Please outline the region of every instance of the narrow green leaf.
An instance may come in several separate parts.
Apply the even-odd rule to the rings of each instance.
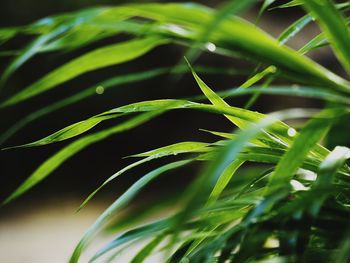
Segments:
[[[310,208],[310,214],[315,218],[316,218],[320,210],[323,203],[329,195],[329,191],[323,191],[333,184],[336,173],[341,169],[344,164],[346,160],[350,158],[350,148],[338,146],[331,152],[319,166],[318,176],[315,182],[312,187],[311,191],[316,193],[318,198],[310,198],[313,202]]]
[[[218,95],[227,98],[246,95],[250,94],[254,94],[256,92],[260,92],[261,94],[274,95],[278,95],[304,97],[318,99],[325,101],[333,102],[350,105],[350,99],[347,97],[339,93],[326,90],[321,87],[296,86],[277,86],[273,85],[266,89],[261,86],[253,86],[248,89],[233,88],[219,92],[218,91]],[[192,98],[193,100],[202,99],[202,96],[197,96],[199,97]]]
[[[80,101],[86,98],[95,95],[96,97],[96,89],[101,86],[105,92],[110,89],[122,85],[135,82],[140,81],[159,76],[165,74],[169,73],[176,74],[181,74],[188,71],[188,66],[182,67],[171,70],[171,67],[157,68],[149,70],[142,72],[138,72],[115,77],[108,79],[90,87],[79,92],[74,95],[41,108],[38,110],[31,113],[24,118],[20,120],[11,127],[6,131],[0,134],[0,146],[20,130],[33,121],[50,113],[64,107]],[[227,74],[231,75],[242,74],[245,73],[238,70],[227,69],[221,68],[213,68],[197,66],[196,69],[198,72],[202,72],[208,74]]]
[[[276,72],[277,69],[273,66],[270,66],[268,67],[262,71],[257,73],[244,82],[243,84],[239,86],[239,88],[244,89],[248,88],[255,84],[265,77],[271,74],[277,73]]]
[[[163,240],[165,235],[159,235],[156,237],[139,251],[136,256],[132,259],[131,263],[142,263],[153,251],[162,241]]]
[[[264,0],[262,5],[259,11],[258,16],[256,20],[259,21],[262,15],[276,0]]]
[[[97,118],[92,117],[92,118],[82,121],[75,123],[60,130],[46,137],[36,141],[27,144],[16,146],[5,148],[3,150],[18,148],[22,148],[40,146],[69,139],[70,138],[77,136],[91,129],[102,121],[105,120],[117,117],[121,115],[111,115],[109,116],[105,116]]]
[[[290,1],[287,3],[280,5],[274,8],[288,8],[302,5],[301,0],[293,0],[291,1]]]
[[[142,190],[143,187],[156,178],[162,174],[169,171],[183,166],[191,163],[191,160],[187,160],[183,161],[179,161],[168,164],[156,169],[149,173],[145,175],[131,186],[126,192],[122,195],[110,206],[103,212],[95,222],[87,231],[82,238],[76,247],[71,257],[69,262],[72,263],[78,262],[80,256],[83,250],[87,245],[90,240],[109,220],[113,216],[122,208],[126,206],[137,193]],[[99,254],[92,259],[92,260],[101,255]]]
[[[208,199],[208,204],[210,204],[214,202],[218,199],[220,195],[228,184],[234,174],[237,170],[244,162],[244,161],[238,159],[234,161],[228,166],[227,167],[219,178],[212,191]]]
[[[307,25],[312,21],[312,17],[308,15],[305,15],[296,21],[285,30],[282,33],[279,37],[278,40],[281,44],[284,44],[289,41],[288,40],[294,36],[299,32]]]
[[[324,33],[321,33],[315,37],[302,47],[299,51],[300,54],[305,54],[317,48],[322,47],[328,44],[328,42],[327,38],[326,38]]]
[[[206,147],[210,145],[211,144],[199,142],[195,142],[189,141],[191,142],[181,142],[158,148],[157,149],[129,156],[130,157],[140,157],[159,156],[176,155],[178,154],[190,152],[200,152],[207,151]]]
[[[171,69],[169,68],[157,68],[151,70],[119,76],[108,79],[81,91],[74,95],[41,108],[38,110],[31,113],[24,118],[20,120],[11,127],[6,131],[0,135],[0,146],[20,130],[30,123],[35,120],[59,109],[80,101],[90,96],[97,95],[96,92],[97,87],[102,87],[105,92],[109,89],[115,87],[125,84],[144,80],[155,77],[160,75],[165,74]]]
[[[82,74],[101,68],[122,63],[136,58],[144,54],[158,45],[165,44],[167,40],[154,37],[149,37],[141,39],[132,40],[101,48],[92,51],[75,59],[56,69],[28,87],[1,103],[0,108],[3,107],[9,106],[37,95]]]
[[[118,117],[122,114],[128,114],[142,112],[177,109],[192,109],[227,115],[244,124],[260,119],[265,115],[234,107],[226,106],[219,106],[203,104],[200,104],[184,100],[164,99],[162,100],[157,100],[138,102],[116,108],[94,116],[88,119],[71,125],[59,131],[40,140],[20,146],[16,146],[17,148],[24,147],[30,147],[42,145],[55,142],[73,137],[89,130],[101,121]],[[276,126],[277,129],[283,129],[288,126],[280,126],[282,127]]]
[[[92,117],[82,121],[72,124],[44,138],[33,142],[22,145],[10,147],[4,149],[18,148],[40,146],[53,143],[64,140],[68,139],[81,134],[89,130],[95,126],[102,121],[114,118],[118,118],[123,114],[129,114],[134,113],[151,111],[155,112],[161,110],[181,108],[184,108],[188,106],[193,103],[189,102],[180,100],[157,100],[153,101],[148,101],[130,104],[114,109]]]
[[[265,116],[255,112],[248,111],[244,109],[235,108],[228,105],[224,100],[205,84],[205,82],[199,78],[199,77],[194,71],[190,64],[189,65],[193,75],[198,85],[201,89],[205,96],[216,106],[230,107],[231,109],[235,109],[241,112],[240,116],[233,116],[230,114],[224,116],[227,118],[238,127],[242,129],[250,123],[241,118],[245,111],[251,117],[251,121],[255,122],[263,118]],[[277,146],[281,144],[282,142],[269,134],[265,130],[264,133],[262,142],[264,143],[269,142],[269,145],[273,145]],[[275,124],[276,128],[281,130],[275,133],[280,135],[286,132],[286,125],[280,122]],[[275,68],[273,67],[269,67],[261,73],[263,74],[269,72]],[[286,139],[286,136],[282,136],[282,138]]]
[[[201,80],[192,67],[186,58],[185,58],[191,70],[192,74],[194,77],[198,85],[204,94],[213,105],[224,106],[229,106],[224,100],[213,91]],[[229,120],[240,128],[243,128],[246,123],[238,118],[231,116],[226,115],[226,116]]]
[[[151,223],[141,226],[132,229],[120,235],[115,238],[109,243],[104,247],[98,251],[90,261],[91,262],[92,262],[100,256],[101,256],[106,253],[111,249],[115,249],[127,243],[146,237],[150,236],[157,232],[165,230],[167,225],[168,225],[170,220],[169,218],[164,218],[166,219],[161,219]],[[114,261],[109,261],[112,262]]]
[[[31,43],[25,48],[24,49],[19,56],[16,56],[14,60],[9,64],[3,73],[0,79],[0,89],[2,88],[9,77],[20,67],[27,61],[37,53],[45,43],[56,37],[61,34],[68,29],[67,26],[62,26],[46,34],[44,34],[40,36]]]
[[[199,52],[197,47],[202,47],[203,43],[207,43],[210,36],[217,29],[221,22],[245,10],[251,6],[256,0],[248,0],[244,1],[236,0],[231,0],[226,3],[217,11],[216,11],[211,20],[208,24],[202,27],[201,31],[195,39],[195,41],[190,47],[187,51],[185,55],[189,61],[193,61],[197,57]]]
[[[29,178],[22,183],[13,193],[2,202],[2,206],[12,201],[20,196],[34,186],[44,179],[64,162],[71,157],[83,149],[90,145],[107,138],[107,137],[136,127],[160,114],[162,112],[150,112],[135,117],[125,122],[105,130],[88,135],[77,140],[66,146],[48,159],[42,164],[31,174]]]
[[[16,28],[1,28],[0,31],[0,45],[1,45],[7,41],[9,40],[16,35],[17,32]]]
[[[195,142],[184,142],[175,144],[163,147],[143,153],[130,156],[131,157],[147,157],[142,159],[127,166],[115,173],[106,180],[86,198],[77,210],[81,210],[100,190],[110,182],[123,174],[129,170],[135,167],[153,160],[167,156],[180,154],[187,153],[200,153],[209,151],[211,150],[206,147],[210,144]]]
[[[339,60],[343,65],[346,70],[350,73],[350,52],[349,47],[350,37],[350,33],[345,20],[337,9],[332,1],[328,0],[321,1],[313,0],[301,0],[306,9],[310,10],[312,14],[320,24],[323,30],[327,36],[334,51]]]
[[[306,157],[315,146],[326,134],[334,121],[334,117],[344,114],[344,110],[340,109],[333,110],[327,110],[323,111],[310,121],[306,125],[301,131],[295,138],[291,146],[283,156],[277,165],[275,170],[270,177],[268,185],[266,189],[267,194],[273,192],[280,187],[287,186],[297,170],[299,168]]]
[[[177,216],[177,217],[172,228],[177,233],[180,231],[182,222],[184,222],[189,218],[201,207],[212,190],[220,177],[231,163],[238,157],[241,150],[246,147],[248,142],[262,133],[263,129],[275,123],[280,119],[304,117],[310,114],[308,111],[290,110],[288,111],[277,112],[264,118],[248,127],[243,131],[240,132],[236,138],[228,142],[226,146],[221,149],[216,156],[215,161],[209,162],[207,166],[199,178],[193,182],[184,194],[185,203],[186,202],[181,214]],[[177,236],[175,233],[171,244],[174,244],[177,240]]]

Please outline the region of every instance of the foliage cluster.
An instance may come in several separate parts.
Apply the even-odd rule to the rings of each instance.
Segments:
[[[69,51],[78,49],[103,39],[123,33],[133,37],[129,40],[104,46],[85,53],[56,68],[27,87],[0,102],[1,109],[13,106],[56,88],[83,74],[136,59],[161,45],[176,44],[188,47],[185,56],[188,65],[180,64],[170,68],[158,68],[143,72],[136,72],[102,81],[99,86],[105,89],[166,74],[192,74],[203,95],[189,99],[165,99],[138,102],[115,108],[70,125],[42,139],[16,147],[37,147],[70,139],[71,142],[41,164],[2,204],[7,203],[20,196],[44,179],[67,160],[85,148],[117,134],[137,127],[162,114],[179,109],[221,115],[239,129],[231,133],[220,131],[206,131],[218,137],[215,142],[183,141],[131,156],[136,161],[112,175],[83,202],[81,209],[104,186],[136,167],[160,158],[167,159],[168,163],[144,175],[110,205],[87,231],[73,252],[70,262],[78,262],[80,255],[98,233],[107,228],[115,238],[98,251],[91,261],[104,257],[106,261],[114,261],[122,251],[141,241],[146,244],[134,257],[132,262],[142,262],[152,254],[162,253],[168,262],[253,262],[275,260],[279,262],[348,262],[350,251],[349,203],[350,199],[350,170],[346,162],[350,155],[350,149],[340,146],[330,150],[319,144],[338,119],[349,114],[350,95],[350,82],[308,58],[307,52],[329,45],[346,72],[350,74],[350,35],[347,16],[350,5],[347,1],[335,3],[329,0],[299,0],[278,6],[278,1],[268,0],[263,3],[260,16],[269,8],[291,8],[297,5],[305,10],[305,15],[294,22],[276,39],[237,15],[256,4],[253,0],[234,0],[225,2],[216,9],[195,3],[153,3],[94,8],[48,17],[28,25],[1,29],[0,44],[22,35],[35,37],[24,49],[12,55],[10,51],[3,54],[14,58],[2,74],[0,87],[6,87],[7,80],[30,59],[39,53]],[[159,200],[155,208],[177,204],[175,212],[145,225],[141,220],[144,211],[121,218],[117,223],[112,219],[130,204],[146,185],[173,170],[180,176],[184,168],[199,162],[203,168],[196,178],[176,200]],[[199,67],[195,62],[200,53],[208,51],[229,57],[247,59],[256,65],[256,69],[241,86],[218,92],[206,84],[199,75],[214,69]],[[295,108],[264,114],[249,110],[259,96],[263,94],[306,97],[324,101],[324,109]],[[97,92],[95,86],[33,112],[0,135],[0,141],[3,145],[10,137],[32,121],[68,105],[81,101]],[[297,51],[287,46],[288,41],[311,23],[318,23],[322,32]],[[252,94],[244,109],[228,105],[227,98]],[[248,173],[241,172],[241,168],[252,163],[269,164],[268,170],[248,169]],[[308,119],[303,127],[291,127],[284,122],[291,119]],[[102,122],[114,122],[114,126],[93,131]],[[284,79],[289,85],[273,85],[278,79]]]

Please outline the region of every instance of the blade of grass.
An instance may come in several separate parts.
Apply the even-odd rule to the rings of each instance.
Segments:
[[[30,123],[35,120],[59,109],[80,101],[86,98],[91,96],[96,95],[96,87],[103,87],[104,91],[124,84],[131,83],[144,80],[158,76],[164,74],[170,70],[169,68],[158,68],[147,71],[129,74],[121,76],[114,77],[107,80],[103,81],[80,92],[74,95],[46,106],[38,110],[31,113],[16,123],[6,131],[0,135],[0,146],[20,130]]]
[[[131,260],[131,263],[140,263],[144,262],[146,258],[150,255],[163,240],[165,236],[166,235],[161,234],[156,237],[139,251],[135,257]]]
[[[37,95],[84,73],[105,67],[122,63],[136,58],[144,54],[158,45],[164,44],[168,41],[166,40],[154,37],[150,37],[142,39],[132,40],[101,48],[92,51],[75,59],[56,69],[28,87],[1,103],[0,108],[12,105]]]
[[[91,96],[96,95],[96,87],[102,87],[106,91],[113,88],[130,83],[136,82],[163,75],[169,73],[177,74],[177,73],[181,74],[188,71],[188,67],[183,68],[183,67],[175,69],[171,71],[172,68],[168,67],[163,68],[157,68],[149,70],[142,72],[138,72],[114,77],[101,82],[73,95],[69,97],[46,106],[38,110],[31,113],[24,118],[20,120],[0,135],[0,145],[2,145],[10,138],[26,126],[33,121],[59,109],[72,104],[80,101]],[[198,72],[202,72],[206,74],[228,74],[230,75],[243,74],[245,73],[238,70],[229,70],[221,68],[217,68],[201,67],[199,66],[195,68]]]
[[[312,21],[312,17],[308,15],[306,15],[302,17],[289,26],[287,29],[282,32],[278,39],[278,40],[282,45],[286,43],[287,42],[299,32],[307,25]]]
[[[316,99],[343,104],[350,105],[350,99],[343,95],[338,93],[329,91],[320,87],[295,86],[271,86],[267,89],[265,89],[261,86],[253,86],[247,89],[234,88],[219,92],[217,94],[223,97],[228,98],[239,96],[242,96],[250,94],[254,94],[256,92],[260,92],[261,94],[272,95],[280,95],[289,96],[306,97]],[[195,101],[196,100],[204,98],[203,96],[198,96],[190,99]]]
[[[78,262],[80,256],[83,250],[94,235],[107,223],[111,216],[115,215],[119,210],[127,205],[131,200],[143,187],[156,178],[162,174],[169,171],[186,165],[192,162],[190,160],[186,160],[184,161],[179,161],[167,164],[145,175],[140,179],[136,182],[108,208],[104,211],[90,228],[86,232],[76,247],[71,257],[69,262],[72,263]]]
[[[276,118],[281,119],[293,117],[299,117],[309,115],[309,112],[296,110],[297,111],[284,111],[276,113],[265,118],[245,129],[244,132],[240,132],[238,136],[221,149],[214,162],[209,162],[207,166],[203,171],[202,175],[190,185],[184,195],[185,205],[181,214],[175,220],[172,228],[175,233],[170,244],[173,245],[176,243],[178,234],[181,229],[181,224],[193,215],[203,204],[205,200],[215,186],[219,178],[233,161],[238,157],[240,152],[247,144],[250,140],[261,134],[262,129],[276,122]]]
[[[47,177],[51,173],[64,162],[71,157],[83,149],[112,135],[129,130],[136,127],[149,120],[157,116],[161,113],[157,111],[143,114],[135,117],[123,123],[117,125],[108,129],[85,136],[73,142],[66,146],[48,159],[42,164],[31,174],[29,178],[22,183],[13,193],[2,202],[2,206],[12,201],[17,198],[37,184]]]
[[[306,157],[319,141],[326,135],[334,121],[334,118],[346,113],[343,109],[327,109],[323,111],[310,121],[307,124],[302,130],[295,138],[291,146],[283,156],[277,165],[275,170],[270,177],[268,185],[266,189],[266,193],[268,194],[284,186],[288,185],[289,182]]]
[[[345,20],[342,16],[338,11],[334,4],[329,0],[321,1],[323,2],[312,0],[301,0],[306,9],[310,11],[312,15],[316,18],[317,22],[319,22],[323,30],[327,36],[334,51],[339,60],[347,71],[350,74],[350,51],[348,47],[348,43],[350,42],[350,33]]]
[[[37,53],[45,43],[65,32],[69,28],[66,26],[62,26],[46,34],[41,35],[20,52],[20,55],[16,56],[12,62],[8,65],[1,76],[0,81],[0,90],[3,88],[5,83],[12,74],[27,61]]]
[[[86,198],[80,206],[79,205],[78,211],[85,207],[88,202],[104,187],[110,182],[123,174],[129,170],[135,167],[153,160],[164,157],[174,155],[186,153],[199,153],[209,151],[211,150],[206,147],[210,144],[195,142],[184,142],[175,144],[163,147],[144,153],[133,155],[129,157],[146,157],[138,161],[134,162],[115,173],[106,180]]]
[[[310,214],[315,218],[316,218],[324,202],[329,195],[328,191],[324,191],[328,187],[334,183],[334,178],[336,174],[342,167],[345,163],[346,160],[350,158],[350,149],[346,147],[342,147],[338,146],[323,160],[319,167],[318,177],[313,185],[311,191],[317,192],[317,199],[313,198],[313,203],[310,209]]]
[[[203,43],[207,43],[210,36],[217,28],[220,24],[223,21],[234,15],[239,13],[249,8],[256,0],[239,1],[241,0],[231,0],[226,3],[217,11],[215,13],[212,17],[211,21],[207,25],[203,26],[196,39],[189,48],[186,52],[185,56],[188,61],[193,61],[198,57],[199,53],[199,49],[197,49],[203,45]]]

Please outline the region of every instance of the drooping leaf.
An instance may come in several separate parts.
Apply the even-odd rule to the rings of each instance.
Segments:
[[[291,38],[301,30],[312,21],[312,17],[308,16],[310,15],[305,15],[296,21],[285,30],[282,33],[279,37],[278,39],[281,44],[284,44]]]
[[[105,120],[118,117],[118,115],[112,115],[108,116],[105,116],[101,118],[95,118],[93,117],[84,121],[78,122],[64,128],[46,137],[34,142],[18,146],[11,147],[7,148],[4,148],[4,150],[8,149],[19,148],[23,148],[36,146],[40,146],[57,142],[71,138],[79,135],[91,129],[102,121]]]
[[[132,259],[131,263],[142,263],[152,252],[160,243],[164,238],[164,235],[159,235],[155,238],[140,250],[136,256]]]
[[[131,200],[143,187],[156,178],[167,171],[175,169],[183,166],[189,164],[192,160],[187,160],[183,161],[179,161],[168,164],[156,169],[145,175],[131,186],[126,192],[122,195],[110,206],[104,211],[90,228],[86,232],[76,247],[70,259],[69,263],[78,262],[80,256],[83,250],[86,246],[90,240],[106,223],[112,216],[122,208],[126,206]]]
[[[350,52],[348,46],[350,39],[350,34],[349,29],[345,20],[335,6],[330,0],[321,1],[311,0],[303,0],[302,3],[307,8],[320,24],[324,32],[327,36],[333,49],[339,60],[347,71],[350,72]]]
[[[331,186],[334,182],[335,176],[338,171],[344,164],[346,160],[350,158],[350,148],[338,146],[330,153],[320,165],[319,168],[318,177],[312,187],[311,191],[317,193],[318,199],[312,198],[313,202],[309,209],[312,216],[316,218],[319,212],[324,201],[325,201],[329,194],[328,192],[324,190]]]
[[[134,162],[115,173],[106,180],[95,190],[88,196],[80,206],[79,210],[83,208],[102,188],[110,182],[126,172],[131,169],[142,164],[149,162],[156,159],[172,155],[175,155],[185,153],[200,153],[210,151],[208,148],[209,144],[205,143],[195,142],[183,142],[181,143],[174,144],[167,146],[163,147],[143,153],[130,156],[131,157],[146,157],[138,161]]]
[[[183,67],[177,68],[173,70],[169,67],[161,68],[152,69],[147,71],[128,74],[111,78],[83,90],[69,97],[46,106],[41,108],[38,110],[31,113],[24,118],[20,120],[0,135],[0,146],[16,133],[30,123],[52,112],[64,107],[80,101],[86,98],[91,96],[96,95],[96,90],[98,87],[102,87],[105,93],[109,89],[130,83],[140,81],[159,76],[165,74],[170,73],[175,74],[179,73],[181,74],[189,70],[187,67]],[[244,74],[244,71],[235,70],[231,69],[217,68],[201,67],[196,67],[196,71],[208,74],[230,74],[228,75]]]
[[[73,78],[85,73],[101,68],[122,63],[137,58],[157,46],[167,42],[167,40],[154,37],[149,37],[141,39],[132,40],[97,49],[90,52],[75,59],[56,69],[26,88],[11,97],[0,104],[0,108],[12,105],[19,102],[30,98],[57,86]]]
[[[274,191],[280,187],[287,186],[289,182],[306,157],[315,146],[326,134],[334,121],[334,117],[338,116],[345,113],[343,109],[336,109],[334,110],[326,110],[322,112],[316,117],[311,120],[302,130],[295,138],[291,146],[283,156],[277,165],[275,170],[269,179],[269,183],[266,190],[267,193]]]
[[[85,136],[77,140],[66,146],[48,159],[35,170],[13,193],[2,202],[2,206],[12,201],[20,196],[34,186],[43,180],[51,173],[61,165],[61,164],[74,155],[85,148],[114,134],[116,134],[136,127],[160,114],[162,112],[151,112],[132,118],[132,119],[120,124],[102,131]]]

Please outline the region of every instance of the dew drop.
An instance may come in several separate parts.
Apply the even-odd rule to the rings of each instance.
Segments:
[[[104,93],[105,89],[103,86],[97,86],[95,92],[100,95]]]
[[[289,128],[287,132],[288,136],[293,137],[295,136],[297,132],[296,131],[294,128]]]
[[[211,43],[208,43],[207,42],[206,47],[210,52],[214,52],[216,49],[216,45],[215,44],[210,42]]]

